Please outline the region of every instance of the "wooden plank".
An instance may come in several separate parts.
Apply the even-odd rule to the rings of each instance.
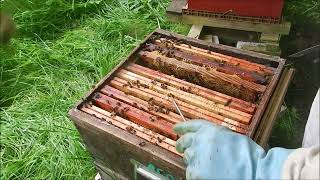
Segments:
[[[228,82],[232,84],[240,86],[241,84],[251,90],[259,92],[264,92],[264,91],[266,87],[258,84],[245,81],[240,78],[236,78],[233,76],[229,76],[231,75],[223,73],[212,69],[208,69],[204,67],[199,66],[195,66],[181,61],[179,61],[174,58],[169,58],[165,56],[164,56],[157,51],[147,52],[149,51],[140,51],[139,54],[141,59],[144,60],[151,60],[151,59],[156,62],[164,62],[165,59],[166,64],[176,65],[184,69],[194,69],[194,71],[196,71],[200,72],[204,76],[208,75],[208,77],[215,77],[219,79],[219,77],[223,80]],[[190,74],[194,74],[191,71]],[[162,58],[164,59],[163,61]]]
[[[272,96],[260,123],[254,136],[255,136],[254,140],[260,145],[265,148],[266,148],[271,132],[281,108],[282,103],[288,88],[293,77],[294,73],[295,70],[291,68],[292,69],[285,69],[281,76],[280,80],[279,80],[276,88],[275,91]]]
[[[156,91],[162,94],[172,94],[176,98],[187,103],[191,104],[209,111],[223,116],[243,123],[248,125],[251,119],[252,115],[246,113],[214,102],[202,97],[174,88],[165,84],[155,82],[142,76],[136,74],[125,70],[120,70],[117,76],[128,81],[134,81],[139,82],[146,85],[151,89]]]
[[[158,82],[165,83],[178,88],[187,92],[190,92],[198,95],[220,104],[227,105],[230,107],[234,108],[247,113],[252,114],[255,110],[256,106],[254,104],[223,94],[188,82],[159,72],[136,64],[131,63],[125,68],[130,71],[155,80]]]
[[[115,87],[120,90],[146,100],[153,99],[155,103],[166,107],[173,111],[177,111],[175,107],[169,99],[168,94],[161,94],[155,91],[146,88],[136,87],[134,86],[130,87],[124,86],[123,85],[129,83],[126,80],[116,77],[111,81],[111,85]],[[190,119],[200,119],[198,118],[206,119],[213,122],[217,123],[219,123],[215,121],[221,121],[222,123],[226,123],[230,125],[229,128],[235,130],[237,130],[232,128],[235,126],[239,127],[245,130],[248,126],[240,122],[238,122],[229,118],[224,117],[220,115],[206,110],[185,102],[181,101],[178,99],[174,100],[179,106],[182,110],[186,117]]]
[[[279,24],[259,23],[247,21],[241,21],[229,20],[211,17],[207,17],[194,15],[189,15],[181,13],[172,13],[167,11],[167,16],[170,21],[188,24],[192,24],[201,25],[220,28],[232,29],[248,31],[260,32],[267,33],[276,33],[286,35],[288,35],[290,31],[291,23],[286,21],[282,22]],[[182,12],[182,8],[181,6],[181,10]]]
[[[203,26],[201,25],[192,25],[192,26],[187,36],[193,38],[198,39],[200,36]]]
[[[161,141],[158,141],[159,143],[164,142],[168,144],[168,145],[175,146],[177,142],[164,136],[151,130],[137,124],[127,120],[119,116],[117,116],[111,117],[113,116],[112,113],[111,113],[100,108],[96,106],[92,105],[90,105],[89,108],[101,114],[102,115],[107,117],[113,121],[110,122],[112,122],[116,121],[125,125],[133,127],[134,129],[149,135],[151,136],[155,136],[155,139],[161,139]],[[108,119],[105,120],[108,122]],[[99,119],[104,119],[102,118],[101,118]]]
[[[267,64],[272,66],[270,67],[277,67],[277,64],[285,61],[285,59],[283,59],[277,56],[272,56],[264,54],[248,51],[242,50],[235,47],[218,44],[210,43],[206,42],[202,40],[191,38],[175,33],[166,31],[161,29],[157,29],[156,31],[157,33],[162,35],[163,38],[170,39],[174,39],[189,45],[219,53],[225,55],[247,60],[247,61],[260,64]]]
[[[275,43],[279,43],[279,42],[281,35],[280,35],[276,33],[277,34],[265,33],[261,33],[260,37],[260,41],[263,42],[269,42],[267,43],[271,42]]]
[[[172,0],[167,9],[166,10],[167,13],[177,14],[181,14],[182,12],[182,7],[185,7],[187,3],[187,0]]]
[[[247,127],[247,126],[241,123],[228,118],[226,118],[198,107],[184,102],[177,99],[176,98],[176,102],[185,116],[186,117],[190,119],[198,119],[200,118],[205,119],[211,121],[215,123],[224,125],[235,131],[243,132]],[[111,82],[112,86],[125,92],[146,100],[153,99],[154,103],[157,104],[164,106],[174,111],[176,111],[175,107],[169,99],[168,95],[161,94],[150,89],[132,86],[133,87],[127,86],[123,86],[123,85],[128,83],[128,81],[122,79],[117,77],[115,77]],[[240,129],[236,128],[239,127]]]
[[[219,115],[223,116],[220,118],[225,117],[245,124],[249,124],[252,115],[233,109],[234,110],[233,112],[227,107],[224,108],[224,106],[220,104],[215,104],[214,102],[210,101],[207,100],[195,95],[190,94],[185,92],[181,93],[181,91],[167,86],[163,84],[168,89],[164,89],[159,85],[153,85],[150,81],[150,83],[147,82],[142,79],[139,79],[135,77],[127,75],[128,74],[119,74],[119,77],[128,81],[139,81],[144,84],[148,85],[150,89],[154,90],[159,93],[168,95],[169,94],[173,94],[175,98],[190,104],[209,111],[218,115]]]
[[[130,105],[139,109],[143,109],[148,110],[149,113],[155,115],[155,116],[159,116],[170,122],[174,124],[177,123],[181,122],[180,117],[179,115],[174,113],[171,111],[167,111],[167,109],[164,110],[162,111],[155,111],[155,109],[160,109],[161,107],[153,105],[151,106],[148,103],[148,102],[133,96],[127,95],[123,92],[116,89],[110,86],[106,85],[102,90],[101,88],[101,92],[108,96],[112,93],[113,97],[117,99],[125,102]],[[166,112],[166,114],[163,113],[163,112],[164,111]]]
[[[117,100],[105,95],[100,93],[96,93],[96,94],[92,99],[95,105],[109,111],[112,111],[121,116],[125,117],[130,120],[147,128],[154,130],[154,131],[174,140],[177,140],[178,137],[176,133],[174,133],[173,128],[173,124],[166,121],[163,118],[154,116],[148,113],[134,107],[121,102]]]
[[[208,120],[217,124],[225,126],[237,132],[244,133],[247,126],[241,123],[221,116],[200,108],[181,101],[180,100],[176,100],[176,102],[184,115],[188,118],[191,119],[199,119],[199,118]],[[169,99],[167,95],[160,94],[149,89],[135,87],[125,86],[123,86],[129,82],[116,77],[110,82],[111,86],[112,86],[131,95],[138,97],[145,100],[149,100],[152,98],[153,102],[158,105],[163,105],[173,111],[175,111],[175,107]]]
[[[248,42],[238,41],[236,45],[236,47],[242,49],[255,52],[272,55],[277,55],[278,57],[281,53],[281,50],[278,43],[268,42],[270,43],[265,43],[259,42],[261,43],[253,42]]]
[[[166,71],[168,75],[173,73],[173,74],[181,78],[186,78],[198,84],[203,84],[208,87],[218,91],[251,102],[255,102],[258,94],[262,93],[266,90],[265,86],[249,82],[236,77],[212,70],[213,69],[207,69],[204,67],[194,65],[179,61],[173,58],[169,58],[161,55],[156,51],[152,52],[140,51],[139,53],[140,59],[152,66],[162,71]]]
[[[160,134],[154,132],[148,129],[138,125],[119,116],[114,116],[109,112],[102,109],[96,106],[92,105],[89,105],[82,107],[81,110],[98,118],[108,123],[124,130],[130,133],[138,136],[142,138],[147,140],[152,143],[155,144],[159,143],[158,145],[162,144],[166,144],[166,148],[169,144],[173,147],[174,147],[176,141],[171,140]],[[129,132],[128,129],[132,129],[135,131],[133,132],[130,130]],[[158,139],[163,139],[160,141],[155,141]]]
[[[153,132],[150,130],[131,122],[124,119],[118,116],[112,118],[106,115],[110,114],[109,112],[94,106],[91,107],[85,107],[81,108],[81,110],[98,118],[102,119],[111,124],[126,131],[128,131],[128,129],[134,128],[134,133],[130,132],[128,133],[131,133],[150,142],[159,146],[165,149],[178,155],[182,156],[182,154],[178,153],[175,149],[175,141],[173,141],[160,134]]]
[[[215,36],[215,41],[213,42],[214,36],[211,34],[205,34],[201,39],[207,42],[213,43],[211,42],[218,44],[219,44],[219,40],[217,36]]]
[[[239,65],[233,65],[228,63],[224,63],[222,62],[226,62],[216,58],[215,59],[215,60],[208,59],[207,57],[203,56],[196,55],[196,53],[190,53],[183,51],[178,50],[174,48],[166,47],[168,44],[165,45],[162,43],[161,47],[157,45],[152,44],[148,44],[145,48],[144,50],[148,51],[152,51],[156,50],[160,52],[161,52],[161,54],[178,60],[197,65],[215,69],[216,71],[221,72],[232,75],[236,75],[242,79],[246,80],[247,81],[265,85],[267,82],[267,78],[263,75],[260,74],[255,71],[252,71],[250,67],[246,67],[249,69],[242,68],[242,66],[240,62]],[[206,55],[208,52],[207,50]],[[192,47],[188,48],[189,49]]]
[[[131,158],[137,160],[143,164],[151,163],[174,176],[177,179],[185,177],[185,169],[186,167],[181,156],[171,152],[157,145],[155,145],[139,137],[110,124],[80,110],[76,109],[72,109],[69,113],[79,132],[86,145],[86,147],[96,161],[99,161],[104,167],[108,167],[122,176],[129,179],[133,179],[133,171],[132,164],[129,163]],[[121,162],[119,159],[121,156]]]
[[[157,40],[156,39],[155,44],[160,45],[164,47],[166,46],[166,44],[170,45],[180,50],[181,51],[186,52],[192,54],[201,56],[205,58],[211,59],[211,60],[225,63],[243,68],[249,71],[255,71],[262,74],[263,75],[272,75],[273,73],[273,69],[264,65],[255,63],[242,59],[238,58],[207,50],[193,46],[185,44],[180,44],[178,45],[166,39],[162,39],[164,40]]]

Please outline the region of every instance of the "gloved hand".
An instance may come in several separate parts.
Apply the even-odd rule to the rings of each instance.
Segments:
[[[177,142],[176,147],[178,152],[184,153],[184,160],[187,165],[186,176],[187,179],[280,179],[283,165],[288,156],[293,150],[289,150],[281,148],[273,148],[266,153],[263,148],[246,136],[233,132],[225,127],[216,125],[204,120],[192,120],[175,125],[174,129],[178,134],[183,135]]]

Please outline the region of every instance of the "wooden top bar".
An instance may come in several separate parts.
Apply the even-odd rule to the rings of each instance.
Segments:
[[[246,113],[235,109],[230,108],[221,104],[218,104],[214,102],[199,96],[174,88],[165,84],[159,83],[155,83],[155,82],[151,80],[133,73],[125,70],[121,70],[118,74],[118,76],[124,79],[131,81],[137,81],[149,86],[149,89],[152,89],[160,93],[165,94],[174,94],[174,96],[182,101],[189,103],[210,111],[238,121],[247,124],[250,122],[252,115]]]
[[[122,116],[126,117],[132,121],[141,125],[147,128],[149,128],[174,140],[177,140],[177,136],[178,135],[173,132],[173,124],[170,123],[166,121],[162,118],[156,117],[148,113],[138,109],[134,107],[121,102],[108,96],[98,93],[93,99],[94,103],[98,106],[101,107],[106,110],[116,112],[114,113],[119,114]]]
[[[165,137],[160,134],[153,132],[150,130],[131,122],[122,118],[118,116],[111,118],[109,112],[99,108],[99,107],[93,106],[89,107],[85,107],[81,108],[81,110],[98,118],[103,119],[109,123],[126,131],[128,131],[128,129],[134,128],[135,131],[134,134],[148,141],[158,145],[163,148],[180,156],[182,156],[182,154],[177,152],[175,148],[175,141],[172,141],[172,140]],[[134,132],[130,132],[128,133],[132,133]]]
[[[228,118],[225,118],[217,114],[208,111],[198,107],[184,102],[177,99],[176,102],[185,116],[190,119],[196,119],[200,118],[208,120],[218,124],[223,125],[237,132],[244,133],[247,127],[246,125]],[[147,100],[152,99],[155,104],[159,105],[163,105],[173,111],[177,111],[175,107],[169,99],[168,95],[161,94],[149,89],[141,87],[139,88],[135,86],[129,87],[131,86],[123,86],[129,82],[129,81],[124,80],[117,77],[116,77],[110,82],[112,86],[131,95]]]
[[[207,69],[204,67],[198,66],[180,61],[173,58],[170,58],[163,56],[157,52],[149,52],[143,51],[139,52],[140,58],[151,66],[153,66],[160,69],[168,74],[173,74],[181,78],[187,78],[191,81],[194,81],[198,84],[203,84],[206,86],[218,91],[223,92],[229,95],[240,98],[247,101],[256,102],[257,98],[257,95],[264,92],[266,88],[265,86],[253,83],[243,80],[236,76],[228,75],[211,69]]]
[[[159,72],[136,64],[131,63],[125,68],[130,71],[144,76],[153,79],[162,83],[166,83],[185,91],[193,93],[218,103],[220,103],[228,106],[242,111],[251,114],[253,114],[255,110],[255,105],[246,101],[229,96],[216,91],[211,90],[198,85],[194,84],[188,82]]]

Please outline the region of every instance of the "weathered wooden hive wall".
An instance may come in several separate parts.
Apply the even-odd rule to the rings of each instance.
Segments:
[[[172,129],[175,124],[183,121],[176,110],[172,102],[172,97],[187,119],[204,119],[229,128],[234,131],[252,137],[281,72],[285,60],[257,54],[252,55],[248,52],[235,50],[225,46],[210,46],[181,36],[158,30],[150,35],[131,55],[118,66],[92,91],[88,95],[84,101],[80,102],[71,114],[81,134],[86,136],[77,119],[81,118],[83,123],[88,115],[108,125],[119,129],[121,133],[126,133],[144,140],[138,144],[141,148],[148,143],[155,145],[178,158],[182,156],[175,149],[175,144],[178,136]],[[87,144],[92,142],[89,137],[84,137]],[[93,156],[97,156],[93,149],[89,148]],[[78,112],[85,113],[85,117],[78,114]]]

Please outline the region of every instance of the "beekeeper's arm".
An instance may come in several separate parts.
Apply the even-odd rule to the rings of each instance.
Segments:
[[[302,146],[304,148],[300,148],[292,152],[286,161],[282,173],[282,179],[320,179],[319,170],[319,166],[320,162],[319,158],[320,132],[320,119],[319,113],[320,109],[319,105],[320,97],[319,95],[320,91],[319,89],[314,100],[311,107],[307,123],[305,129],[303,141]]]
[[[313,146],[306,148],[301,148],[293,150],[281,148],[272,148],[267,152],[248,137],[234,132],[224,127],[215,125],[207,121],[201,120],[194,120],[178,124],[173,128],[178,134],[183,135],[177,142],[176,146],[177,152],[184,152],[184,160],[187,165],[186,174],[186,179],[281,179],[320,179],[319,170],[319,141],[319,134],[314,134],[309,136],[318,136],[318,138],[313,138]],[[311,132],[319,132],[319,93],[314,102],[318,101],[317,107],[313,105],[312,109],[315,109],[318,114],[313,120],[318,122],[312,123],[317,130]],[[312,110],[309,115],[312,117]]]
[[[303,148],[292,150],[281,148],[272,148],[267,152],[253,141],[246,136],[235,133],[228,129],[221,126],[217,126],[204,120],[193,120],[176,125],[174,129],[178,134],[184,135],[177,141],[176,150],[184,153],[184,160],[187,165],[186,176],[187,179],[279,179],[282,177],[288,179],[305,179],[310,178],[315,179],[319,179],[319,146],[308,148]]]

